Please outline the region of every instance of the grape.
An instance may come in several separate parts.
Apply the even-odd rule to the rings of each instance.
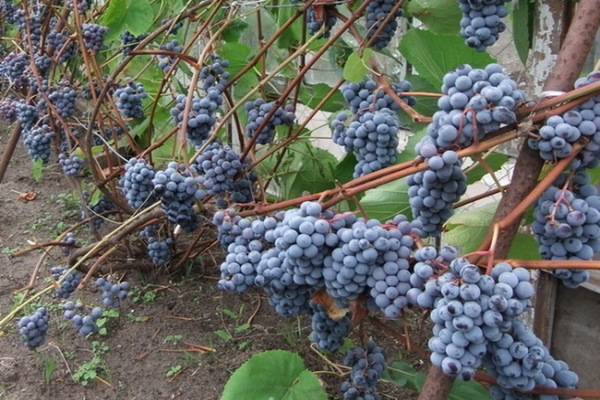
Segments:
[[[68,232],[65,237],[61,240],[61,243],[64,243],[68,245],[66,246],[60,246],[61,251],[65,256],[70,255],[70,254],[74,248],[76,244],[76,240],[73,232]]]
[[[224,262],[220,265],[221,274],[221,278],[218,283],[218,289],[225,290],[243,292],[255,283],[257,266],[262,257],[263,243],[258,240],[249,240],[246,244],[232,243],[227,247],[228,253]]]
[[[17,119],[17,106],[18,102],[10,98],[6,98],[0,102],[0,116],[4,121],[8,123],[14,123]]]
[[[216,122],[214,113],[223,102],[223,98],[219,90],[213,88],[208,90],[207,96],[201,98],[193,97],[192,103],[188,117],[186,133],[188,140],[190,140],[195,147],[200,146],[208,137],[212,128]],[[181,94],[177,96],[175,108],[174,106],[170,111],[173,118],[177,123],[180,127],[184,117],[184,112],[187,101],[187,95]]]
[[[77,10],[79,14],[83,14],[91,8],[92,0],[78,0],[77,3]],[[73,10],[75,7],[75,2],[72,0],[67,0],[66,5],[66,7]]]
[[[19,332],[23,341],[29,349],[33,349],[43,344],[45,340],[45,336],[49,326],[49,316],[45,307],[40,307],[33,314],[21,318],[18,323]]]
[[[77,47],[75,42],[68,37],[73,33],[67,31],[63,32],[59,32],[53,29],[49,31],[49,32],[46,38],[46,51],[50,54],[58,55],[58,62],[63,63],[67,62],[75,57]]]
[[[382,349],[373,342],[369,341],[366,348],[358,347],[348,350],[344,358],[344,364],[352,368],[348,381],[342,383],[341,388],[344,400],[359,399],[377,399],[376,385],[382,373],[387,367]]]
[[[33,6],[27,14],[23,9],[17,9],[14,13],[14,19],[17,25],[23,43],[28,47],[30,41],[34,48],[38,48],[40,44],[42,35],[42,27],[47,15],[47,10],[43,7]]]
[[[122,50],[123,55],[125,56],[131,51],[138,46],[139,43],[145,39],[149,35],[144,34],[137,36],[134,35],[128,31],[123,32],[120,36],[123,45]]]
[[[7,54],[0,63],[0,78],[7,81],[9,85],[13,87],[17,90],[20,90],[29,86],[29,80],[25,73],[29,65],[29,56],[23,52],[15,52]]]
[[[109,276],[106,278],[98,278],[95,283],[102,291],[102,297],[104,306],[114,308],[119,308],[121,301],[127,297],[127,293],[130,288],[129,282],[124,281],[120,283],[117,282],[113,283],[113,276]]]
[[[63,306],[64,311],[62,316],[71,321],[73,325],[80,335],[85,337],[91,334],[98,332],[99,328],[96,322],[102,315],[102,310],[98,307],[91,309],[89,315],[83,315],[82,312],[86,310],[80,302],[76,303],[72,301],[66,301]]]
[[[96,24],[82,24],[82,35],[85,47],[90,53],[95,54],[101,51],[104,47],[103,43],[104,37],[108,31],[108,28],[104,26]]]
[[[352,113],[357,114],[368,111],[378,111],[385,108],[395,111],[400,109],[400,107],[389,94],[382,90],[376,82],[370,79],[366,79],[358,83],[348,83],[340,88],[345,100],[350,104]],[[412,96],[403,96],[402,93],[411,91],[411,84],[407,81],[400,81],[402,82],[390,84],[390,89],[408,105],[412,106],[416,103],[416,99]]]
[[[75,90],[68,86],[68,83],[64,82],[62,86],[53,88],[51,88],[48,97],[49,100],[60,117],[64,119],[73,115],[75,111],[77,94]],[[38,102],[38,107],[46,108],[45,103],[43,99]]]
[[[95,216],[92,220],[92,222],[96,230],[99,229],[105,218],[105,217],[101,215],[109,211],[115,210],[115,205],[103,194],[99,198],[97,203],[91,206],[90,209]],[[82,212],[82,220],[87,216]]]
[[[149,237],[148,240],[148,247],[147,245],[148,254],[153,264],[157,266],[161,266],[169,263],[172,256],[170,248],[174,243],[174,242],[171,238],[167,238],[163,240],[159,240],[154,237]]]
[[[152,181],[155,176],[154,168],[143,159],[131,158],[124,166],[125,173],[119,182],[126,200],[131,207],[137,210],[146,208],[154,203],[157,199],[154,192],[154,186]]]
[[[177,58],[176,56],[164,55],[158,55],[159,62],[158,64],[162,71],[166,73],[168,72],[173,64]],[[177,53],[181,53],[184,49],[182,45],[179,44],[177,40],[174,40],[160,47],[161,50],[165,50],[170,51]]]
[[[203,66],[200,72],[199,76],[202,82],[201,87],[208,92],[210,89],[214,89],[221,93],[225,90],[225,87],[230,74],[224,69],[229,67],[229,61],[225,59],[221,59],[218,55],[212,54],[209,58],[212,63]]]
[[[326,26],[324,31],[321,35],[321,37],[326,38],[330,37],[331,33],[331,30],[335,25],[337,21],[337,17],[331,12],[335,11],[335,6],[329,6],[325,5],[321,8],[323,11],[323,17],[319,20],[315,10],[313,6],[308,9],[307,17],[306,21],[308,30],[311,35],[315,35],[323,26],[325,24]]]
[[[21,123],[21,135],[26,136],[29,132],[35,125],[38,122],[39,116],[37,109],[35,106],[27,104],[22,100],[16,104],[16,112],[18,121]]]
[[[497,41],[500,33],[506,29],[505,23],[500,20],[508,15],[508,8],[503,4],[511,1],[509,0],[458,0],[462,14],[462,18],[460,22],[460,35],[464,38],[467,45],[479,51],[483,51]]]
[[[68,269],[64,267],[54,267],[50,269],[54,280],[57,281],[61,279],[66,275],[66,278],[63,280],[59,289],[55,290],[54,297],[63,298],[68,298],[76,289],[81,281],[82,275],[77,270],[71,271],[67,276]]]
[[[39,127],[31,129],[28,134],[24,138],[24,143],[28,149],[28,153],[33,161],[41,159],[45,165],[49,160],[51,152],[51,144],[55,134],[53,130],[47,125],[43,125]]]
[[[379,29],[391,10],[398,1],[396,0],[374,0],[367,5],[366,12],[366,28],[367,32],[366,39],[369,40],[374,36]],[[403,13],[400,7],[395,13],[395,14],[383,27],[372,42],[371,46],[378,50],[385,48],[389,44],[395,33],[398,26],[397,18],[401,17]]]
[[[147,94],[142,84],[134,81],[130,78],[126,79],[127,86],[117,89],[114,94],[116,101],[117,108],[126,118],[143,118],[144,112],[142,105],[142,99],[146,98]]]
[[[168,18],[161,20],[161,25],[167,23],[171,23],[171,25],[167,31],[166,33],[169,35],[176,35],[178,31],[182,26],[183,28],[183,21],[179,21],[175,23],[173,23],[173,21]]]
[[[557,179],[542,195],[536,203],[534,215],[536,220],[530,226],[539,245],[539,252],[543,259],[555,260],[566,259],[582,259],[591,260],[594,254],[600,249],[600,207],[596,189],[589,183],[589,175],[583,170],[576,170],[571,181],[567,182],[567,174],[562,174]],[[589,274],[586,270],[552,269],[553,274],[559,278],[565,286],[573,288],[588,280]],[[571,190],[563,186],[568,182]],[[578,185],[575,180],[585,183]],[[574,210],[568,212],[567,206]]]
[[[266,103],[261,97],[251,102],[246,102],[245,107],[248,117],[248,123],[245,129],[246,136],[251,139],[255,134],[260,125],[264,123],[265,118],[277,105],[273,102]],[[257,143],[262,144],[266,144],[273,141],[275,134],[276,126],[283,125],[291,126],[296,116],[293,111],[293,106],[289,105],[283,108],[279,106],[264,127],[258,134]]]
[[[345,315],[338,320],[333,320],[328,314],[326,309],[321,305],[311,301],[310,305],[312,313],[311,322],[312,331],[310,335],[311,339],[319,350],[326,350],[332,352],[336,352],[342,347],[344,339],[351,330],[350,319],[350,315]]]
[[[193,209],[194,201],[203,199],[206,193],[198,187],[197,180],[191,176],[184,165],[176,162],[170,162],[165,171],[157,171],[152,182],[154,185],[154,191],[160,198],[162,207],[167,215],[169,222],[180,225],[183,230],[188,233],[197,230],[199,227],[198,217]]]

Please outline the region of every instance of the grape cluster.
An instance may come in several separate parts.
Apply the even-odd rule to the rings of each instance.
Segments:
[[[201,87],[208,92],[210,89],[214,89],[221,93],[225,90],[225,87],[230,74],[224,69],[229,67],[229,61],[225,59],[221,59],[218,55],[212,54],[210,57],[210,64],[204,65],[200,71],[199,77],[201,81]]]
[[[338,351],[342,346],[345,338],[351,330],[350,322],[352,318],[347,314],[340,318],[335,320],[330,317],[325,307],[312,301],[310,303],[312,316],[311,319],[311,326],[312,330],[310,338],[319,350],[326,350],[332,352]]]
[[[76,50],[76,46],[75,42],[69,39],[70,32],[66,34],[55,30],[50,30],[46,38],[46,49],[49,54],[53,54],[58,55],[58,62],[63,63],[67,62],[73,58],[74,58]]]
[[[167,73],[177,58],[176,56],[166,55],[159,55],[158,57],[159,61],[158,65],[161,70],[165,73]],[[177,40],[174,40],[162,46],[159,49],[180,53],[183,51],[183,46],[179,44]]]
[[[128,86],[119,88],[115,91],[114,96],[116,100],[116,104],[120,112],[127,118],[143,118],[144,112],[142,105],[142,99],[146,98],[147,94],[142,84],[129,79],[127,79]]]
[[[113,283],[112,277],[108,276],[107,278],[98,278],[95,283],[102,291],[103,305],[107,307],[116,308],[120,307],[120,302],[125,299],[130,288],[129,282],[124,281],[120,283],[117,282]]]
[[[284,125],[291,126],[296,118],[292,104],[284,107],[279,107],[273,102],[265,102],[262,98],[258,98],[252,102],[248,102],[244,105],[248,115],[248,123],[245,130],[247,138],[252,138],[256,133],[260,125],[264,123],[266,116],[277,106],[276,110],[258,135],[256,142],[260,144],[266,144],[272,142],[275,136],[275,131],[277,126]]]
[[[50,101],[61,118],[67,118],[73,115],[76,108],[76,104],[77,92],[69,86],[65,84],[65,86],[54,88],[53,87],[48,95],[49,102]],[[40,107],[45,108],[45,102],[42,98],[38,103]]]
[[[263,243],[259,240],[246,240],[242,243],[238,240],[227,247],[228,252],[225,261],[220,265],[221,278],[218,282],[218,288],[221,290],[243,292],[253,285],[255,281],[257,266],[261,259],[261,253],[263,249]],[[261,221],[256,220],[254,226],[258,226],[262,225]],[[254,237],[254,231],[250,234]],[[263,231],[265,226],[262,226]]]
[[[512,0],[458,0],[462,14],[460,35],[464,38],[467,45],[479,51],[483,51],[497,41],[500,33],[506,29],[505,24],[500,20],[508,15],[509,10],[503,3],[508,3]]]
[[[199,228],[199,222],[193,207],[196,200],[202,200],[207,193],[199,188],[197,180],[192,177],[186,169],[185,165],[174,162],[170,162],[165,171],[157,171],[152,181],[155,193],[160,197],[162,207],[167,215],[169,222],[180,225],[185,232],[191,232]]]
[[[374,0],[367,5],[366,12],[366,28],[367,32],[366,39],[369,40],[374,36],[379,29],[381,29],[373,41],[371,45],[375,49],[380,50],[388,46],[395,33],[398,26],[397,18],[401,17],[403,13],[401,7],[396,11],[394,16],[381,28],[382,23],[390,13],[392,9],[398,2],[398,0]]]
[[[485,355],[488,347],[504,338],[504,334],[512,325],[514,318],[523,313],[531,304],[531,298],[534,293],[533,285],[529,281],[530,276],[527,270],[521,268],[513,269],[509,264],[499,263],[493,268],[491,276],[480,274],[480,268],[459,257],[450,264],[450,270],[428,284],[425,293],[435,298],[439,293],[442,297],[435,300],[435,307],[431,314],[431,318],[434,323],[433,336],[429,342],[432,363],[442,369],[445,374],[459,377],[465,381],[473,378],[475,369],[481,364],[481,357]]]
[[[216,196],[222,196],[226,193],[232,191],[236,176],[245,168],[249,165],[248,160],[241,160],[239,154],[227,144],[223,145],[220,141],[217,140],[206,148],[196,159],[191,166],[199,175],[199,182],[207,191],[209,195]]]
[[[73,232],[68,232],[61,242],[62,243],[64,243],[68,246],[60,246],[61,251],[64,255],[68,255],[72,252],[73,248],[72,246],[76,244],[76,240]]]
[[[332,28],[334,27],[337,21],[337,18],[333,12],[335,10],[335,6],[326,6],[321,6],[323,11],[321,18],[318,18],[317,12],[315,11],[314,7],[310,7],[308,10],[306,22],[308,30],[311,35],[315,35],[325,24],[325,28],[323,32],[320,37],[325,38],[330,38]]]
[[[428,135],[433,138],[438,148],[448,148],[454,146],[467,147],[475,140],[482,139],[484,135],[499,128],[503,124],[510,124],[516,122],[515,110],[524,100],[524,95],[522,91],[518,90],[516,82],[503,73],[502,67],[497,64],[489,64],[483,69],[476,69],[466,64],[446,74],[443,79],[442,91],[445,95],[438,99],[438,106],[440,110],[433,115],[433,121],[427,127]]]
[[[29,79],[25,73],[29,65],[29,56],[23,52],[15,52],[7,54],[0,63],[0,76],[8,81],[9,85],[14,87],[17,91],[29,86]]]
[[[588,139],[584,148],[570,164],[569,168],[573,169],[585,167],[594,168],[600,164],[600,94],[577,106],[561,115],[552,116],[547,119],[544,125],[538,130],[538,137],[528,139],[528,147],[539,151],[540,157],[549,161],[565,158],[571,153],[573,144],[583,138]],[[575,90],[600,80],[600,71],[595,71],[577,80],[575,84]]]
[[[96,24],[82,24],[82,35],[85,47],[89,51],[93,54],[100,52],[104,47],[103,43],[104,37],[108,31],[108,27]]]
[[[77,3],[77,10],[79,14],[83,14],[91,8],[91,3],[92,5],[93,0],[78,0]],[[72,10],[76,9],[75,8],[75,2],[72,0],[67,0],[66,5],[66,7]]]
[[[24,10],[19,8],[14,13],[14,18],[24,44],[29,47],[29,40],[34,48],[38,48],[40,44],[42,35],[42,26],[46,17],[46,13],[44,8],[32,7],[27,14]]]
[[[146,208],[157,200],[154,191],[154,185],[152,181],[155,176],[155,172],[153,166],[149,164],[143,159],[131,158],[124,166],[125,173],[119,182],[126,200],[131,207],[137,210]]]
[[[531,226],[532,230],[539,245],[539,252],[543,259],[552,260],[591,260],[596,253],[600,251],[600,198],[595,187],[589,184],[590,178],[586,172],[578,171],[574,174],[572,182],[568,182],[567,174],[562,174],[553,185],[547,189],[537,201],[535,209],[535,220]],[[577,287],[589,278],[589,273],[585,270],[554,269],[553,274],[561,280],[565,286],[572,288]],[[564,184],[571,183],[573,190],[569,190]]]
[[[410,287],[406,293],[406,299],[409,304],[427,308],[433,308],[435,301],[440,296],[436,288],[436,282],[434,278],[444,272],[444,267],[450,265],[458,255],[457,249],[451,246],[445,246],[441,248],[439,252],[433,247],[429,246],[425,246],[415,251],[414,256],[416,262],[410,272],[409,281]]]
[[[84,309],[83,304],[71,301],[67,301],[63,306],[64,311],[63,315],[66,319],[70,320],[75,328],[81,336],[86,336],[98,332],[99,328],[96,322],[102,315],[102,310],[98,307],[93,308],[88,315],[82,315],[81,311]]]
[[[45,307],[40,307],[31,315],[23,317],[19,320],[18,324],[19,332],[23,341],[29,349],[33,349],[43,344],[45,340],[45,336],[49,326],[49,316]]]
[[[95,229],[98,230],[101,226],[105,219],[106,218],[102,214],[115,209],[115,205],[110,201],[110,199],[103,194],[100,197],[97,202],[89,207],[90,211],[96,216],[92,220]],[[89,196],[85,190],[82,194],[82,197],[87,201]],[[85,212],[82,212],[81,219],[85,219],[87,216]]]
[[[342,383],[341,388],[344,400],[377,399],[376,385],[386,367],[387,367],[382,349],[373,342],[369,341],[366,348],[356,347],[348,351],[344,358],[344,364],[352,368],[349,381]]]
[[[178,31],[182,26],[183,28],[183,21],[178,21],[170,26],[166,33],[169,35],[176,35]],[[171,21],[171,19],[167,18],[162,20],[161,21],[161,25]]]
[[[39,73],[43,78],[47,78],[49,73],[52,66],[52,59],[51,57],[39,54],[34,54],[34,63]],[[37,85],[36,79],[32,76],[29,83],[33,86]]]
[[[4,100],[0,102],[0,116],[4,121],[8,123],[14,123],[17,119],[17,106],[18,102],[14,101],[15,100],[9,98]]]
[[[54,131],[47,125],[43,125],[39,127],[31,129],[24,139],[24,143],[27,147],[29,156],[34,160],[41,159],[44,164],[48,162],[51,154],[51,142],[55,135]]]
[[[68,268],[62,267],[52,267],[51,272],[52,276],[55,281],[58,281],[64,277],[65,277],[61,284],[60,288],[54,291],[54,297],[63,298],[68,298],[77,288],[81,281],[82,276],[80,272],[76,270],[72,271],[68,274]]]
[[[64,174],[67,176],[71,176],[75,177],[80,176],[84,165],[84,161],[76,155],[74,154],[69,155],[69,154],[62,153],[58,155],[58,159]]]
[[[21,101],[16,104],[16,113],[18,121],[21,123],[22,131],[21,133],[22,135],[32,129],[38,121],[39,115],[36,107],[32,105],[27,104],[23,101]]]
[[[186,133],[188,140],[196,147],[201,146],[203,142],[207,139],[213,126],[215,125],[216,121],[214,113],[224,101],[220,91],[214,88],[208,90],[207,95],[202,98],[193,97],[192,103],[188,117]],[[176,105],[171,110],[171,115],[180,127],[184,118],[184,112],[187,101],[187,96],[183,94],[178,94],[176,101]]]
[[[532,396],[521,392],[531,390],[536,386],[552,388],[562,388],[575,389],[579,379],[576,373],[570,370],[565,362],[554,359],[542,342],[522,321],[515,319],[508,331],[504,333],[501,339],[489,345],[487,354],[483,359],[483,364],[488,372],[497,379],[497,385],[489,386],[490,393],[495,400],[515,399],[522,400],[533,400]],[[544,395],[543,398],[558,400],[559,396]]]
[[[137,36],[133,35],[130,31],[124,31],[120,36],[122,43],[122,52],[125,57],[129,53],[142,41],[149,35],[144,34]]]
[[[336,120],[338,124],[334,124],[334,141],[339,144],[343,144],[347,151],[354,151],[358,161],[355,166],[353,176],[356,178],[395,164],[398,153],[398,134],[400,122],[396,114],[389,109],[384,108],[374,112],[368,111],[359,114],[357,119],[350,123],[348,129],[341,128],[344,118],[339,114]]]
[[[153,264],[157,266],[161,266],[166,264],[170,262],[172,256],[170,248],[174,243],[174,242],[171,238],[167,238],[163,240],[159,240],[153,237],[149,237],[148,240],[148,247],[147,245],[148,254]]]
[[[341,91],[344,98],[350,105],[353,114],[357,114],[368,111],[374,112],[386,108],[395,111],[400,109],[400,107],[389,94],[379,87],[378,83],[370,79],[366,79],[358,83],[349,83],[341,87]],[[403,81],[398,83],[392,83],[389,88],[404,101],[407,105],[412,106],[416,104],[416,99],[412,96],[403,96],[403,92],[410,92],[411,88],[411,84],[407,81]]]
[[[427,138],[418,145],[417,153],[427,161],[429,169],[415,173],[407,178],[408,191],[412,213],[423,225],[423,232],[428,236],[439,236],[443,225],[453,214],[453,205],[467,191],[466,178],[461,168],[461,162],[455,151],[446,150],[439,156],[435,145]]]
[[[218,239],[223,249],[227,249],[230,244],[235,242],[237,238],[241,236],[244,229],[250,227],[251,221],[240,216],[233,210],[228,210],[226,211],[218,211],[214,213],[212,221],[213,225],[217,226],[218,235]],[[240,221],[245,221],[241,223],[244,225],[240,226]],[[246,234],[250,236],[250,231]],[[254,234],[250,237],[254,239]]]

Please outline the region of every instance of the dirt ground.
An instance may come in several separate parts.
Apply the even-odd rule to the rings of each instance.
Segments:
[[[93,335],[88,339],[80,337],[68,321],[62,318],[61,302],[45,294],[37,305],[46,305],[51,316],[50,327],[45,344],[36,352],[28,351],[17,334],[16,317],[0,335],[0,400],[72,399],[140,399],[218,399],[230,374],[254,354],[264,350],[281,349],[297,352],[303,357],[309,370],[318,371],[318,376],[331,399],[341,399],[339,385],[342,379],[336,372],[335,364],[341,363],[341,354],[324,356],[309,346],[310,320],[306,317],[285,319],[276,315],[260,291],[251,292],[242,296],[218,291],[215,284],[218,273],[218,260],[205,260],[174,276],[162,271],[142,274],[136,271],[125,271],[125,277],[133,286],[129,298],[122,303],[117,315],[108,318],[106,335]],[[43,251],[38,250],[17,258],[9,255],[34,243],[51,241],[63,230],[77,221],[79,213],[71,195],[73,189],[59,171],[58,163],[45,167],[42,179],[36,182],[31,176],[31,161],[20,144],[0,187],[0,319],[7,315],[19,298],[18,290],[26,286]],[[52,250],[37,275],[36,291],[48,285],[50,267],[67,263],[65,257],[58,250]],[[381,381],[378,387],[382,399],[414,399],[417,393]],[[400,346],[380,332],[368,327],[365,333],[387,349],[389,360],[397,359]],[[91,284],[74,295],[90,305],[100,305],[100,296]],[[19,201],[19,194],[27,192],[37,193],[36,199],[28,202]],[[8,133],[0,129],[0,154],[4,151]],[[90,240],[84,228],[75,235],[81,241]],[[358,343],[359,337],[353,332],[351,339]],[[25,309],[30,313],[34,306]]]

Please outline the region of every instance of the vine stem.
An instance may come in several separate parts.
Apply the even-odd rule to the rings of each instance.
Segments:
[[[494,263],[505,262],[509,264],[515,268],[519,267],[527,269],[581,269],[600,270],[600,260],[526,260],[504,259],[494,259]]]

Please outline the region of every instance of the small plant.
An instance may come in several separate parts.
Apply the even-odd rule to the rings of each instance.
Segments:
[[[102,316],[98,319],[96,323],[99,329],[98,334],[105,337],[108,333],[107,324],[110,320],[118,318],[120,314],[118,310],[114,309],[104,309],[102,312]]]
[[[87,386],[91,382],[99,378],[99,375],[107,371],[108,367],[102,356],[109,351],[109,346],[104,343],[96,341],[92,341],[92,351],[94,355],[91,360],[81,365],[77,371],[73,373],[72,377],[75,381],[83,386]]]
[[[171,378],[175,376],[182,370],[182,366],[178,364],[169,368],[169,369],[165,374],[167,378]]]
[[[181,343],[183,336],[181,335],[169,335],[165,337],[164,342],[169,344],[175,346]]]

